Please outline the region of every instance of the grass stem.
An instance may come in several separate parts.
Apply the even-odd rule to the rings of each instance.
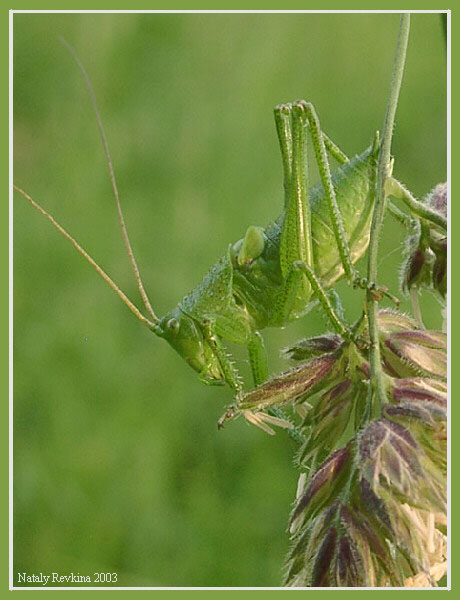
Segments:
[[[375,189],[375,203],[371,228],[368,261],[368,282],[376,282],[378,273],[378,251],[382,228],[385,205],[385,182],[389,174],[391,146],[396,111],[403,74],[410,29],[410,13],[402,13],[400,20],[400,24],[390,85],[390,90],[385,118],[382,131],[382,138],[377,170],[377,177]],[[371,291],[367,291],[367,310],[369,323],[370,347],[370,364],[372,388],[372,408],[371,413],[380,413],[381,408],[385,401],[385,385],[380,353],[378,321],[377,319],[378,303],[373,297]]]

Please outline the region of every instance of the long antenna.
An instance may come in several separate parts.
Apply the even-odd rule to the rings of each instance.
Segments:
[[[29,201],[31,205],[44,215],[61,234],[72,243],[77,250],[94,268],[98,273],[118,295],[136,317],[150,329],[155,332],[157,328],[157,321],[151,321],[144,316],[115,283],[109,276],[95,261],[73,237],[43,208],[28,195],[24,190],[13,184],[13,188]]]
[[[159,319],[154,312],[146,292],[141,278],[140,273],[131,245],[126,227],[122,210],[111,157],[105,132],[99,110],[97,100],[88,75],[75,50],[68,42],[59,36],[59,41],[66,47],[74,59],[83,76],[84,81],[89,93],[90,98],[95,114],[100,136],[103,146],[117,208],[119,221],[125,243],[141,297],[145,307],[153,322],[158,323]]]

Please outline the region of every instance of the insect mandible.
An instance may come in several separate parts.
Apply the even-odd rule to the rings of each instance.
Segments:
[[[321,302],[337,332],[346,337],[351,333],[337,315],[325,291],[344,275],[351,284],[363,287],[369,286],[365,280],[360,279],[354,265],[367,249],[373,205],[374,185],[380,146],[378,132],[369,147],[351,159],[323,132],[314,107],[303,100],[280,105],[275,108],[275,122],[281,151],[284,174],[284,205],[280,216],[265,228],[250,226],[241,240],[229,245],[221,258],[212,266],[199,285],[182,299],[175,308],[161,318],[156,315],[146,293],[130,243],[120,202],[112,161],[94,93],[86,71],[72,48],[64,42],[79,66],[89,91],[105,153],[122,231],[145,310],[144,315],[76,240],[21,188],[13,186],[66,237],[119,296],[138,319],[154,333],[168,342],[199,375],[200,380],[207,384],[228,384],[235,394],[242,393],[243,385],[238,370],[224,345],[224,340],[247,347],[254,382],[257,386],[268,378],[267,358],[261,331],[268,327],[281,327],[305,314],[316,300]],[[307,140],[310,135],[321,180],[316,186],[308,186]],[[340,166],[331,174],[328,156],[332,157]]]

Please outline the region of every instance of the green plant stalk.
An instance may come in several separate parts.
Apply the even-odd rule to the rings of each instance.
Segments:
[[[385,182],[389,174],[391,146],[395,116],[404,69],[410,26],[410,14],[404,12],[401,16],[395,56],[390,86],[390,90],[382,133],[381,149],[379,156],[375,194],[375,204],[371,227],[368,260],[368,271],[367,276],[369,282],[376,282],[378,269],[378,251],[382,228],[385,204]],[[370,347],[371,395],[371,414],[375,412],[380,413],[382,406],[385,402],[385,381],[381,363],[378,323],[377,319],[378,301],[373,298],[372,291],[368,289],[367,296],[367,309],[369,325]]]

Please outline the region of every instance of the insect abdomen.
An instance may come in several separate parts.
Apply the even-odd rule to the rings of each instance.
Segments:
[[[372,200],[369,193],[371,180],[376,167],[376,156],[368,149],[361,154],[353,158],[334,172],[332,176],[337,202],[343,221],[346,239],[349,245],[353,264],[361,257],[367,248],[369,241],[370,222],[372,211]],[[343,275],[343,267],[340,259],[338,247],[334,236],[330,214],[322,186],[318,185],[309,190],[310,198],[314,268],[324,287],[329,287]]]

